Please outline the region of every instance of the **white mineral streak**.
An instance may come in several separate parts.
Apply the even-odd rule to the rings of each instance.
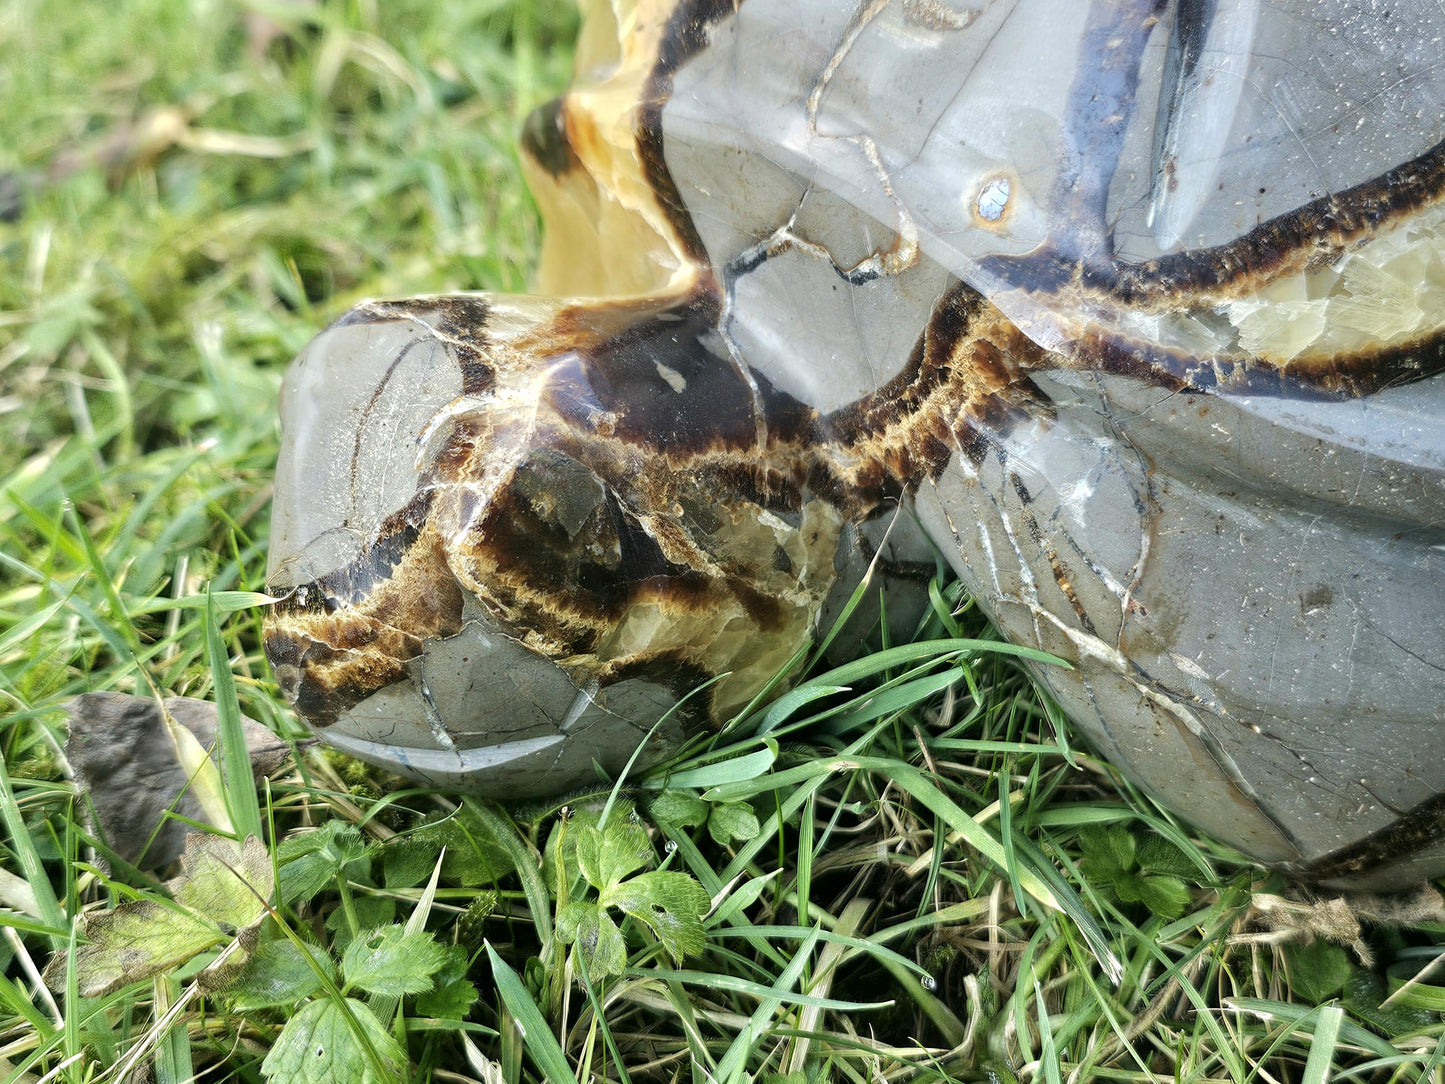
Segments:
[[[677,370],[660,362],[655,362],[655,368],[659,376],[671,387],[674,392],[681,394],[687,389],[687,381]]]

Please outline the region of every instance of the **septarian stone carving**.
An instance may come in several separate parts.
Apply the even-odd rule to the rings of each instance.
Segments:
[[[852,586],[894,512],[923,529],[1007,636],[1073,662],[1040,674],[1092,745],[1184,817],[1260,859],[1322,881],[1389,887],[1445,870],[1445,144],[1445,8],[1424,1],[1383,11],[1363,0],[997,0],[980,3],[639,0],[592,7],[578,51],[579,84],[528,122],[524,154],[548,227],[537,286],[551,301],[464,295],[362,304],[321,335],[287,375],[274,516],[267,649],[283,690],[329,742],[420,779],[513,796],[558,791],[624,763],[669,708],[650,750],[748,704]],[[917,533],[895,533],[884,556],[901,565],[930,555]]]

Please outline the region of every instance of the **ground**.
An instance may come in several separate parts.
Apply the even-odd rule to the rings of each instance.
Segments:
[[[955,588],[942,581],[919,647],[895,647],[802,687],[853,686],[852,697],[797,696],[697,747],[668,777],[525,809],[419,790],[308,745],[251,803],[233,786],[221,801],[237,835],[257,830],[265,845],[200,841],[164,885],[97,847],[76,788],[63,771],[64,703],[83,691],[182,694],[219,702],[224,736],[238,709],[282,735],[302,737],[259,652],[269,484],[277,443],[275,400],[283,367],[318,329],[362,297],[456,289],[524,290],[539,230],[512,151],[526,111],[564,86],[576,16],[561,4],[130,0],[107,9],[13,0],[0,13],[0,797],[6,840],[0,872],[0,1065],[9,1080],[303,1080],[310,1071],[356,1080],[1024,1080],[1422,1080],[1445,1073],[1444,989],[1434,977],[1386,997],[1445,944],[1428,897],[1412,912],[1312,897],[1181,826],[1079,747],[1015,662],[970,639],[992,635]]]

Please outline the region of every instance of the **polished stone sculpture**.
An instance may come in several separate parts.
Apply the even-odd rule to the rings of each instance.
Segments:
[[[1445,8],[1421,1],[1381,10],[1363,0],[886,0],[854,6],[829,0],[639,0],[593,7],[579,45],[576,87],[529,122],[523,149],[547,226],[536,300],[472,295],[362,304],[318,337],[287,374],[273,525],[267,650],[281,685],[303,716],[335,746],[422,780],[514,796],[558,791],[625,763],[659,717],[706,680],[726,674],[669,716],[650,748],[665,750],[686,728],[725,718],[755,696],[856,580],[900,504],[1008,637],[1070,661],[1039,674],[1092,745],[1180,815],[1258,858],[1320,881],[1391,887],[1445,871],[1445,70]],[[931,552],[900,530],[884,556],[903,563]]]

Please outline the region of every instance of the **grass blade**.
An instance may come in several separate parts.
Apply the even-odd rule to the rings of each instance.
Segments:
[[[489,943],[486,949],[498,990],[504,1004],[520,1031],[522,1041],[549,1084],[577,1084],[577,1079],[568,1064],[563,1050],[548,1026],[540,1010],[527,991],[520,978],[497,954]]]
[[[756,1043],[773,1029],[772,1018],[782,1004],[784,997],[789,996],[811,958],[816,936],[810,936],[800,944],[796,953],[771,987],[765,989],[761,1000],[745,1027],[740,1030],[719,1063],[715,1079],[721,1082],[729,1082],[742,1079],[748,1059]]]
[[[233,827],[243,839],[249,837],[263,838],[259,803],[248,748],[242,728],[241,717],[229,657],[216,618],[215,608],[208,592],[205,619],[206,652],[211,672],[218,716],[217,731],[225,799]]]
[[[1315,1025],[1313,1037],[1301,1084],[1326,1084],[1335,1061],[1336,1043],[1343,1020],[1344,1010],[1338,1005],[1328,1005],[1321,1008]]]
[[[714,763],[673,773],[664,778],[668,788],[692,788],[705,789],[753,780],[761,776],[771,768],[777,757],[777,748],[769,741],[769,748],[734,758],[721,760]]]
[[[16,799],[5,758],[0,757],[0,817],[4,822],[15,857],[32,892],[39,919],[53,930],[71,930],[71,924],[59,902]],[[51,948],[61,948],[65,946],[68,936],[50,935]]]
[[[1266,1021],[1277,1020],[1293,1026],[1302,1026],[1313,1032],[1318,1025],[1314,1019],[1316,1008],[1270,999],[1247,997],[1234,997],[1225,1000],[1225,1009],[1255,1016]],[[1335,1042],[1342,1041],[1383,1058],[1395,1057],[1399,1052],[1394,1047],[1357,1024],[1341,1017],[1337,1024]]]

